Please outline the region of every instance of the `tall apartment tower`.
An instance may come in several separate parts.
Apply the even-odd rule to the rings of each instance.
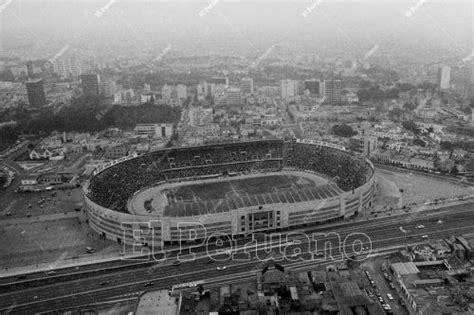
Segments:
[[[283,99],[287,99],[296,96],[297,92],[297,86],[296,81],[292,80],[281,80],[281,98]]]
[[[438,71],[437,82],[440,89],[449,89],[450,87],[450,82],[451,68],[448,66],[443,66],[438,69]]]
[[[28,99],[29,103],[31,107],[39,108],[45,105],[46,103],[46,99],[44,90],[43,81],[42,79],[34,79],[36,80],[31,80],[26,82],[26,87]]]
[[[253,94],[254,90],[253,79],[251,78],[242,78],[241,82],[241,86],[242,92],[244,95]]]
[[[84,97],[85,96],[91,96],[98,97],[100,93],[100,78],[98,74],[82,74],[81,76],[80,74],[81,84]]]
[[[341,101],[342,99],[342,94],[341,96],[342,88],[342,81],[340,80],[328,80],[326,81],[325,82],[325,96],[326,100],[330,103],[336,103]]]
[[[35,74],[34,76],[34,66],[33,61],[27,61],[26,64],[28,78],[34,78]]]

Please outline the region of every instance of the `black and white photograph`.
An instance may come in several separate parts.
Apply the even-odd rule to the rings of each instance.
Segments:
[[[474,0],[0,0],[0,314],[114,315],[474,315]]]

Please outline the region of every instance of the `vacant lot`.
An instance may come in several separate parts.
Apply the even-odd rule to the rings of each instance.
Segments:
[[[118,254],[120,246],[112,242],[100,239],[96,234],[92,232],[82,216],[75,213],[68,215],[61,215],[55,214],[35,218],[3,220],[0,224],[0,242],[2,246],[0,253],[0,264],[3,269],[31,265],[49,264],[51,268],[59,267],[61,264],[72,262],[76,259],[87,256],[93,258],[91,255],[85,253],[86,246],[92,247],[98,251],[94,256],[99,257],[108,253],[113,253]]]
[[[412,203],[422,203],[429,200],[442,199],[456,196],[473,194],[474,190],[470,187],[466,187],[449,182],[435,177],[425,176],[409,172],[396,172],[383,169],[377,169],[376,172],[378,187],[378,193],[376,197],[376,204],[380,206],[386,206],[393,207],[406,205]]]

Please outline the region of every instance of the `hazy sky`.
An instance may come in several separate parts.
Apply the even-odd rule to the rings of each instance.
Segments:
[[[343,42],[350,47],[371,46],[384,42],[405,44],[422,42],[449,46],[466,51],[472,48],[473,20],[472,1],[457,1],[453,0],[425,1],[421,0],[405,1],[366,0],[362,1],[326,0],[301,1],[297,0],[278,1],[266,0],[251,1],[241,0],[215,0],[161,1],[103,0],[99,1],[79,0],[58,0],[54,1],[32,0],[0,0],[1,36],[6,43],[11,37],[26,38],[47,43],[53,38],[64,41],[75,40],[84,45],[95,40],[127,41],[145,44],[157,41],[170,42],[177,46],[204,39],[218,39],[220,44],[226,41],[238,42],[251,47],[269,42],[281,44],[310,42],[324,44],[328,39]]]

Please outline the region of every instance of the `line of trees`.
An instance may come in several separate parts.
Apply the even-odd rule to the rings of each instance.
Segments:
[[[17,119],[17,126],[7,126],[1,129],[0,136],[0,143],[6,144],[10,144],[15,142],[20,134],[26,134],[43,135],[55,130],[59,131],[94,132],[100,131],[112,127],[117,127],[123,129],[130,129],[139,123],[171,123],[175,124],[180,120],[181,111],[179,108],[163,105],[144,104],[137,106],[125,106],[97,105],[97,103],[81,102],[77,100],[73,100],[72,104],[55,113],[53,109],[48,108],[44,108],[38,113],[33,114],[29,112],[21,111],[22,115],[11,115]]]

